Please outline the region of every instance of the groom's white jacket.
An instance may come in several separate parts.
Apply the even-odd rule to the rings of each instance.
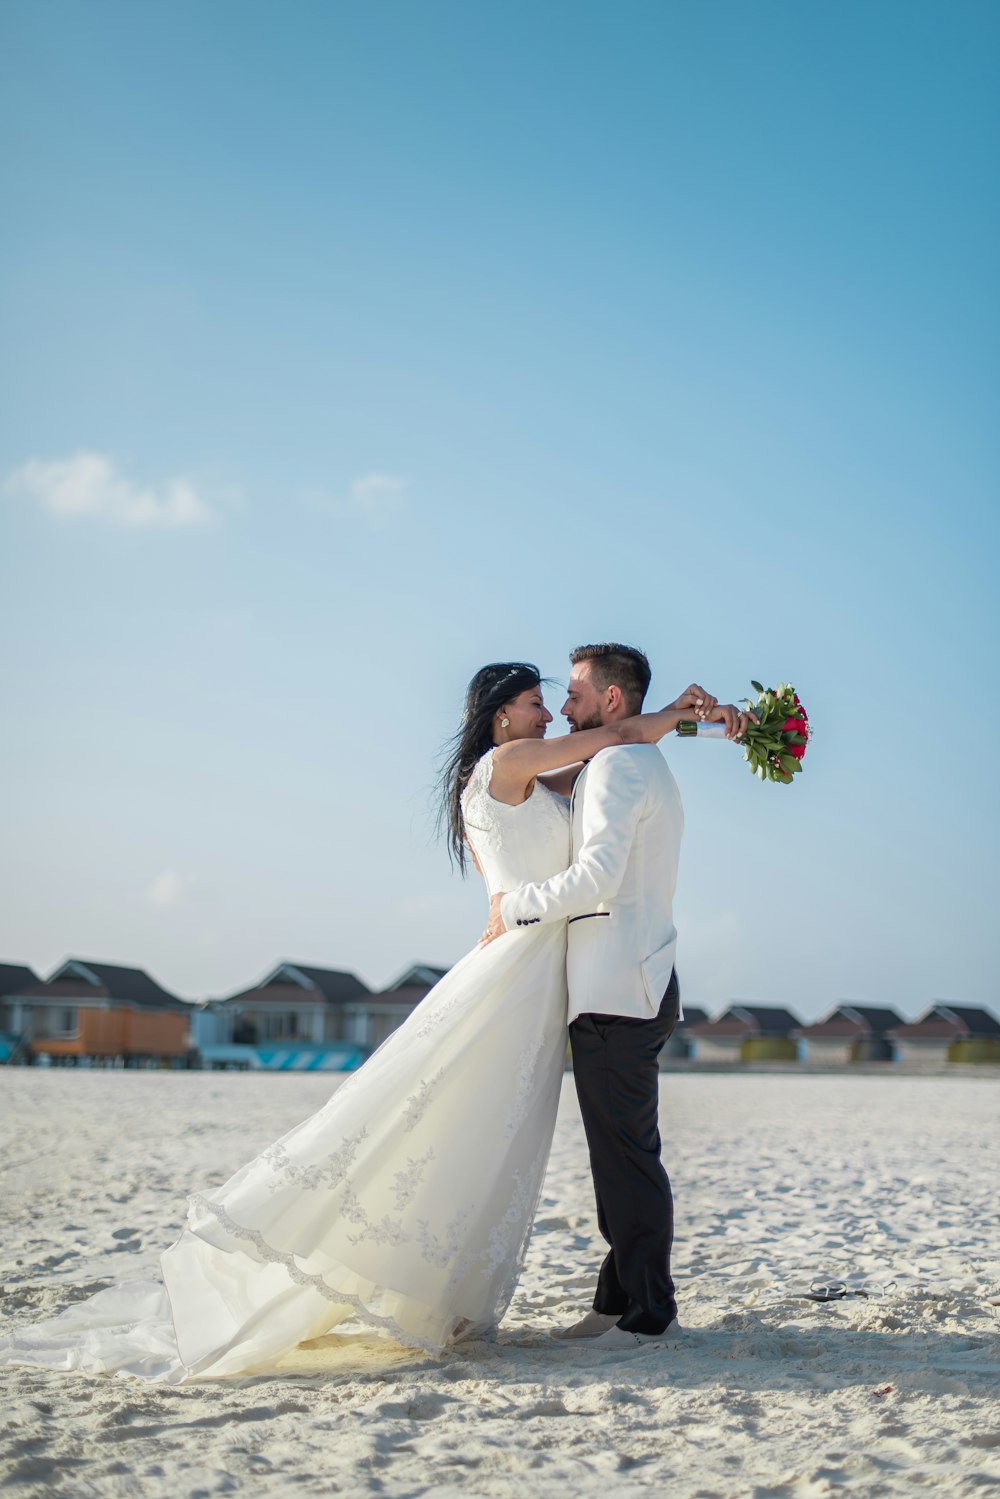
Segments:
[[[500,907],[506,929],[538,923],[569,920],[567,968],[570,1022],[582,1013],[601,1013],[648,1019],[656,1014],[674,966],[676,938],[672,909],[684,815],[678,787],[659,749],[653,745],[628,745],[602,750],[578,776],[572,800],[572,862],[568,869],[544,882],[525,885],[505,894]]]

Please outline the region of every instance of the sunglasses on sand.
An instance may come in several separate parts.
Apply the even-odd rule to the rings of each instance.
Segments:
[[[812,1282],[806,1299],[823,1302],[845,1299],[851,1297],[875,1298],[884,1296],[896,1287],[896,1282],[892,1281],[882,1284],[870,1282],[858,1287],[849,1287],[845,1282],[837,1280],[817,1280]]]

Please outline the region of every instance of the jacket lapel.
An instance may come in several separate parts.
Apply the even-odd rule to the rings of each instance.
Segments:
[[[573,835],[573,842],[575,850],[575,836],[576,832],[575,823],[575,812],[577,796],[581,790],[583,782],[588,770],[590,761],[585,764],[575,780],[570,800],[570,811],[571,827]]]

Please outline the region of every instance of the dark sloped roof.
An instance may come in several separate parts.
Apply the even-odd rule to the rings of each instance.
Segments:
[[[864,1035],[884,1035],[892,1028],[903,1023],[901,1018],[893,1009],[865,1006],[843,1002],[820,1021],[800,1027],[797,1033],[805,1038],[820,1039],[847,1038]]]
[[[688,1026],[691,1033],[708,1038],[714,1036],[739,1038],[751,1035],[787,1035],[802,1023],[785,1008],[753,1005],[737,1001],[726,1008],[715,1020]]]
[[[324,994],[318,987],[303,988],[300,984],[273,983],[259,985],[226,997],[219,1003],[252,1002],[265,1005],[286,1006],[290,1009],[313,1006],[323,1008],[328,1002]]]
[[[0,964],[0,996],[18,994],[24,987],[37,985],[41,981],[29,966],[14,964]]]
[[[105,998],[142,1008],[189,1010],[189,1006],[178,997],[165,990],[145,970],[81,959],[68,959],[53,972],[48,981],[25,991],[25,997],[64,999],[77,998],[82,1001]],[[70,970],[74,964],[93,976],[96,982]]]
[[[798,1018],[791,1014],[786,1008],[779,1007],[740,1005],[731,1007],[735,1010],[747,1012],[759,1034],[786,1034],[801,1024]]]
[[[441,980],[448,972],[448,968],[428,964],[418,963],[409,968],[388,986],[383,992],[423,985],[429,988]]]
[[[688,1027],[700,1024],[705,1024],[708,1020],[708,1013],[701,1008],[684,1004],[684,1019],[679,1023],[679,1027]]]
[[[333,970],[284,961],[276,966],[264,980],[252,987],[224,997],[219,1003],[254,1000],[293,1005],[310,1003],[341,1004],[363,999],[372,992],[355,974],[345,971]],[[295,979],[294,974],[301,975],[301,979]]]
[[[900,1039],[948,1040],[964,1036],[1000,1036],[1000,1022],[988,1011],[980,1007],[956,1006],[942,1002],[935,1002],[916,1022],[895,1026],[891,1034]]]
[[[942,1009],[955,1015],[967,1028],[970,1034],[987,1035],[1000,1035],[1000,1021],[984,1008],[980,1007],[957,1006],[938,1002],[935,1009]]]
[[[76,978],[72,978],[36,984],[23,990],[23,997],[30,999],[48,999],[68,1002],[105,1000],[111,997],[105,985],[101,984],[93,985]]]
[[[845,1003],[841,1005],[839,1012],[850,1011],[860,1015],[872,1032],[883,1032],[895,1025],[902,1023],[902,1018],[892,1008],[865,1006]]]
[[[177,996],[167,991],[144,970],[116,965],[86,962],[85,966],[95,973],[113,998],[148,1007],[179,1006],[186,1008]]]
[[[296,968],[320,988],[329,1002],[335,1003],[347,1001],[371,992],[366,984],[352,972],[313,967],[296,963],[291,965]]]

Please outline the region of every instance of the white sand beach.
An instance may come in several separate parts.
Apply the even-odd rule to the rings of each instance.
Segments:
[[[657,1490],[677,1499],[762,1499],[766,1496],[979,1494],[1000,1482],[1000,1309],[999,1078],[974,1071],[960,1077],[664,1075],[661,1126],[678,1209],[675,1266],[685,1338],[680,1345],[623,1352],[552,1342],[547,1331],[586,1310],[601,1251],[572,1079],[567,1076],[552,1160],[522,1282],[497,1342],[468,1344],[436,1360],[360,1331],[296,1350],[278,1374],[164,1388],[113,1377],[10,1369],[1,1374],[5,1415],[0,1470],[13,1495],[40,1496],[381,1495],[497,1496],[631,1495]],[[186,1193],[221,1181],[248,1157],[325,1101],[329,1077],[6,1070],[2,1083],[4,1233],[1,1260],[3,1331],[41,1318],[113,1281],[155,1274],[158,1254],[180,1231]],[[887,1296],[820,1304],[798,1299],[815,1277],[841,1277],[852,1284],[896,1282]]]

